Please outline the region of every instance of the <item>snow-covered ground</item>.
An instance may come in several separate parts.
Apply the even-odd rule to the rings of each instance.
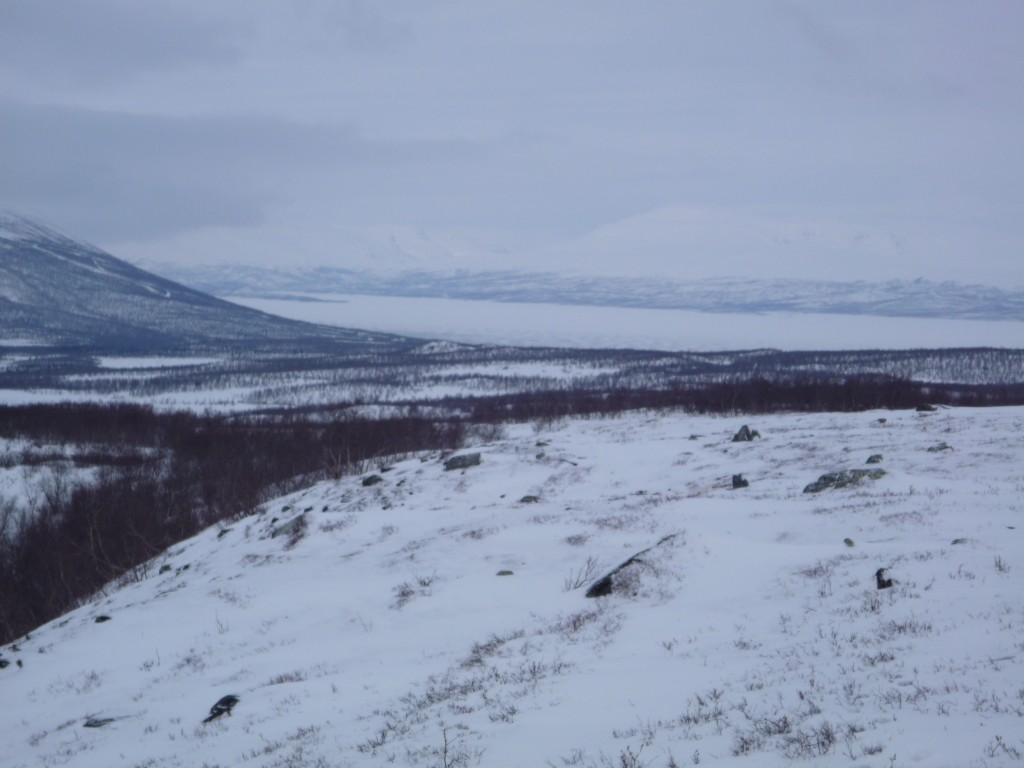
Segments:
[[[117,369],[127,369],[131,370],[153,368],[161,368],[204,365],[217,362],[219,358],[201,357],[159,357],[147,356],[141,357],[105,356],[97,358],[97,365],[102,368]]]
[[[143,573],[0,651],[0,754],[5,768],[227,766],[650,766],[696,765],[992,766],[1016,763],[1024,753],[1024,408],[763,416],[748,421],[762,436],[744,444],[730,441],[745,419],[649,413],[509,428],[501,439],[460,450],[482,454],[479,466],[445,472],[440,454],[411,457],[274,500],[258,513],[175,546]],[[827,471],[884,468],[885,476],[848,488],[804,494],[804,487]],[[646,549],[609,596],[589,598],[583,593],[600,575]],[[241,698],[232,715],[201,723],[215,701],[231,693]],[[876,589],[878,568],[896,583]],[[731,476],[741,473],[751,484],[734,490]]]
[[[61,496],[71,492],[76,486],[95,483],[98,468],[94,465],[79,466],[74,462],[75,457],[89,452],[92,446],[72,446],[65,444],[49,444],[34,442],[19,438],[11,439],[0,438],[0,536],[10,535],[14,528],[16,521],[13,516],[6,521],[7,529],[3,529],[4,513],[8,508],[21,510],[30,514],[43,505],[46,496]]]
[[[425,338],[444,339],[465,343],[576,348],[623,348],[671,351],[712,351],[765,348],[797,350],[893,349],[971,347],[1020,347],[1024,336],[1024,323],[1012,321],[954,320],[833,314],[791,313],[737,314],[668,309],[650,309],[340,294],[326,294],[274,299],[224,296],[229,301],[291,319]]]

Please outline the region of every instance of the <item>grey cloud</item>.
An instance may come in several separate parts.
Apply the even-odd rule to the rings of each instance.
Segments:
[[[347,200],[350,216],[372,217],[407,193],[424,194],[423,177],[437,178],[438,170],[446,167],[455,172],[476,150],[464,141],[372,141],[360,137],[352,126],[304,125],[265,115],[178,117],[136,115],[0,102],[0,202],[9,207],[29,209],[52,220],[61,217],[83,235],[107,239],[152,238],[210,225],[246,225],[261,222],[267,206],[276,201],[326,193]]]
[[[147,71],[206,63],[224,63],[239,56],[236,43],[223,24],[200,18],[179,3],[121,0],[5,0],[0,6],[0,73],[11,80],[28,81],[41,85],[73,86],[123,80]]]
[[[976,9],[943,0],[825,4],[810,1],[710,3],[653,2],[628,5],[610,0],[378,3],[371,0],[242,0],[151,2],[0,0],[0,87],[0,204],[33,211],[101,241],[160,239],[207,226],[259,229],[300,213],[305,227],[417,227],[428,231],[479,230],[567,239],[663,207],[680,206],[861,224],[894,232],[909,222],[952,236],[974,225],[1019,241],[1024,74],[1017,31],[1024,22],[1024,4],[995,0]],[[86,85],[61,89],[61,79]]]

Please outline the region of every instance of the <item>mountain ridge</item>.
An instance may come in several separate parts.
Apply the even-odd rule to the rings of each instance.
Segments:
[[[292,345],[311,348],[347,346],[358,350],[402,344],[398,337],[315,325],[276,317],[231,303],[144,270],[91,245],[75,240],[43,224],[8,211],[0,211],[0,325],[5,331],[0,341],[22,345],[86,347],[107,350],[165,351],[229,345]]]
[[[925,279],[845,282],[786,278],[770,279],[723,277],[684,281],[651,277],[624,278],[516,270],[414,270],[379,272],[326,266],[287,268],[226,264],[202,267],[161,263],[152,266],[161,273],[214,295],[269,299],[283,293],[306,294],[339,293],[499,301],[511,303],[539,303],[689,310],[738,313],[795,312],[954,319],[1024,321],[1024,292],[986,286]]]

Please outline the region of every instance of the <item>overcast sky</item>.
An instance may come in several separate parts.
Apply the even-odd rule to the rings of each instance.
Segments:
[[[883,279],[915,276],[1024,286],[1024,4],[1017,0],[805,2],[548,0],[329,1],[325,0],[0,0],[0,206],[33,215],[130,259],[172,262],[320,263],[360,267],[376,252],[385,262],[402,248],[418,264],[559,267],[615,273],[738,274]]]

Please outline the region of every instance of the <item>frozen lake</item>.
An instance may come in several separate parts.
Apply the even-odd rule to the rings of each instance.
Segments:
[[[689,310],[649,309],[361,295],[321,294],[281,298],[222,297],[239,304],[293,319],[396,334],[469,343],[578,348],[628,348],[673,351],[704,351],[761,348],[792,350],[884,349],[976,347],[1021,347],[1024,343],[1024,323],[1009,321],[953,320],[832,314],[784,313],[747,314],[698,312]]]

